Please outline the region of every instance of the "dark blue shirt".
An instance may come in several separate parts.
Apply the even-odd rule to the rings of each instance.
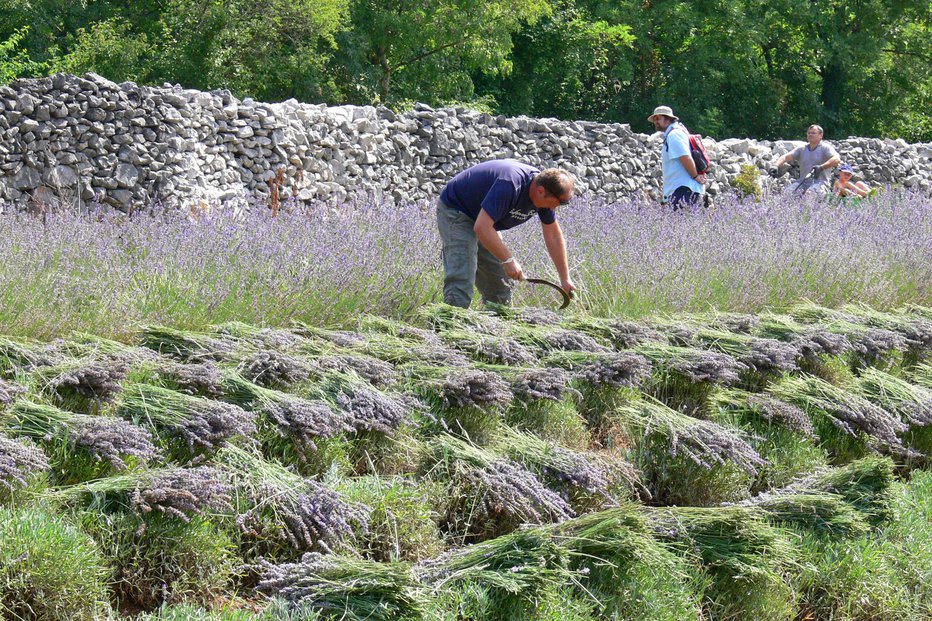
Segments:
[[[531,183],[540,171],[534,167],[508,158],[481,163],[459,173],[447,184],[441,193],[440,199],[443,203],[464,213],[474,220],[478,218],[480,210],[485,210],[495,223],[494,228],[499,231],[509,229],[526,221],[536,213],[543,224],[552,224],[557,220],[553,209],[537,209],[530,200],[529,193]]]

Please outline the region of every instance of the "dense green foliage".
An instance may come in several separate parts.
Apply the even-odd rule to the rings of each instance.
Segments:
[[[932,46],[929,35],[932,13],[928,0],[798,3],[789,1],[731,0],[684,2],[677,0],[480,0],[377,1],[367,0],[229,0],[142,0],[132,3],[103,0],[75,3],[58,0],[4,0],[0,5],[0,80],[58,72],[94,71],[116,81],[133,80],[147,84],[176,83],[199,89],[228,88],[238,96],[274,101],[292,97],[309,102],[383,104],[402,109],[417,100],[434,105],[459,102],[495,112],[634,123],[636,129],[648,130],[644,117],[659,103],[671,104],[695,130],[718,137],[743,134],[760,138],[801,136],[805,125],[821,121],[830,136],[859,135],[899,136],[912,140],[932,140],[932,122],[926,112],[932,103]]]

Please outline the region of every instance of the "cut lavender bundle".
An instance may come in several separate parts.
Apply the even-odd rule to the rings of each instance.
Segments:
[[[503,336],[507,331],[507,323],[500,318],[487,311],[464,309],[442,303],[428,304],[419,311],[419,316],[423,317],[427,324],[437,332],[443,332],[449,330],[456,330],[495,336]]]
[[[712,316],[708,322],[712,327],[723,331],[737,333],[746,335],[750,335],[760,326],[761,320],[757,315],[734,313],[723,313]]]
[[[167,430],[181,439],[189,451],[212,450],[221,446],[232,438],[239,436],[248,437],[255,433],[254,415],[235,405],[187,395],[169,389],[143,384],[133,384],[125,389],[117,409],[122,416],[131,420]]]
[[[447,509],[447,521],[450,528],[475,535],[490,532],[506,532],[523,523],[559,522],[574,516],[574,511],[564,499],[544,485],[534,474],[517,464],[471,443],[446,434],[442,434],[431,440],[429,447],[437,462],[431,472],[432,476],[445,478],[451,486],[451,502]]]
[[[32,478],[48,471],[50,467],[48,460],[44,453],[29,440],[8,438],[5,434],[0,434],[0,488],[5,488],[8,493],[27,486]]]
[[[759,468],[766,463],[750,445],[734,430],[730,430],[714,422],[693,418],[677,412],[658,402],[643,400],[618,408],[618,419],[633,435],[633,440],[637,444],[640,437],[646,439],[653,437],[665,443],[669,456],[683,456],[702,468],[709,469],[716,465],[732,463],[750,475],[756,475]]]
[[[386,388],[397,383],[399,376],[393,365],[377,358],[359,354],[355,355],[347,354],[334,354],[320,357],[314,361],[318,368],[327,371],[334,371],[342,373],[355,373],[375,387]]]
[[[130,496],[131,505],[139,512],[146,513],[157,511],[176,517],[188,523],[191,515],[202,515],[205,511],[228,512],[234,510],[231,504],[233,488],[225,479],[222,470],[211,466],[200,466],[193,468],[177,468],[158,475],[151,479],[139,484]]]
[[[237,341],[234,337],[228,336],[221,338],[202,333],[179,330],[163,326],[147,326],[142,329],[141,336],[141,344],[159,353],[168,355],[184,361],[224,360],[230,357],[237,347]]]
[[[391,435],[409,421],[410,405],[401,399],[382,392],[371,386],[354,374],[330,372],[325,374],[321,381],[304,395],[309,398],[326,401],[336,408],[346,413],[350,425],[358,431],[374,431]]]
[[[243,376],[250,381],[268,388],[287,388],[306,380],[311,376],[312,368],[307,362],[293,356],[271,349],[264,349],[253,353],[240,362],[238,369]]]
[[[48,351],[47,347],[39,343],[34,342],[13,340],[0,336],[0,374],[11,378],[17,371],[24,372],[29,372],[41,367],[53,364],[58,360],[58,356]]]
[[[261,565],[263,572],[257,587],[261,592],[284,599],[294,605],[320,611],[322,617],[352,621],[380,620],[389,621],[420,621],[427,618],[428,605],[422,588],[413,581],[410,568],[407,564],[378,562],[350,557],[309,552],[300,561],[275,565],[263,560]]]
[[[228,445],[217,454],[217,462],[225,467],[244,496],[242,500],[246,502],[236,520],[244,534],[256,536],[260,539],[268,539],[284,553],[318,550],[329,552],[344,548],[356,532],[367,532],[370,507],[344,499],[342,494],[323,484],[300,476],[276,463],[265,460],[257,453]]]
[[[919,350],[924,350],[932,349],[932,319],[916,315],[897,313],[887,313],[875,310],[863,304],[849,304],[842,307],[841,311],[859,322],[871,327],[897,332],[904,337],[907,346]]]
[[[343,544],[345,540],[352,536],[354,529],[366,530],[369,508],[356,503],[347,502],[340,493],[320,483],[306,479],[296,495],[282,495],[280,489],[274,488],[267,490],[275,512],[283,522],[281,533],[296,550],[309,550],[320,549],[329,553]]]
[[[297,454],[300,459],[306,459],[304,452],[317,450],[316,440],[333,437],[343,432],[352,430],[348,413],[343,410],[335,408],[323,400],[310,400],[259,386],[250,382],[234,373],[228,373],[224,381],[225,391],[237,404],[259,413],[264,417],[259,420],[259,436],[263,443],[268,444],[277,438],[287,438],[293,441],[300,449]]]
[[[96,460],[107,461],[119,471],[127,470],[128,466],[124,459],[129,456],[145,462],[159,459],[162,455],[152,442],[152,435],[144,428],[118,418],[99,416],[94,417],[81,415],[76,415],[68,425],[70,439],[76,447],[84,449]]]
[[[735,427],[743,431],[748,442],[767,463],[760,469],[751,491],[755,492],[785,485],[801,474],[823,466],[828,462],[828,454],[819,444],[819,437],[810,416],[796,405],[785,402],[765,393],[754,393],[733,389],[718,389],[710,396],[708,417],[712,420],[721,424]]]
[[[565,351],[600,352],[606,353],[611,350],[599,343],[595,338],[579,331],[550,326],[538,327],[513,325],[508,334],[520,343],[537,349],[542,352]]]
[[[513,366],[525,366],[533,364],[537,361],[536,356],[526,347],[514,339],[507,337],[487,335],[479,333],[460,330],[447,330],[441,333],[441,337],[445,343],[477,360],[491,364],[499,364]]]
[[[760,374],[789,372],[799,370],[796,361],[801,354],[792,344],[774,339],[765,339],[705,328],[697,328],[694,333],[692,340],[697,345],[732,356],[751,370]]]
[[[829,447],[832,452],[844,456],[853,450],[857,456],[860,452],[858,436],[863,433],[867,436],[867,446],[907,457],[911,452],[903,444],[898,435],[908,430],[908,426],[882,408],[855,394],[844,390],[813,376],[797,377],[788,377],[768,388],[768,392],[783,400],[798,405],[815,417],[818,433],[823,442],[829,439],[832,429],[840,431],[847,439],[841,437],[842,442]]]
[[[738,414],[742,417],[753,417],[765,423],[778,425],[810,439],[818,440],[811,418],[798,406],[786,402],[766,393],[753,393],[735,389],[723,389],[713,393],[710,404],[715,407]]]
[[[738,383],[742,372],[746,371],[748,367],[729,355],[718,352],[650,343],[645,343],[634,348],[633,351],[647,358],[660,374],[676,374],[688,383],[708,383],[730,385]]]
[[[287,351],[305,343],[305,339],[297,333],[285,329],[263,328],[237,321],[233,321],[211,327],[211,331],[223,337],[230,337],[250,343],[261,349],[272,349],[280,351]]]
[[[594,387],[614,387],[635,388],[641,385],[651,374],[651,365],[645,357],[631,352],[604,353],[595,352],[563,351],[551,353],[545,360],[546,365],[567,369],[580,379]]]
[[[587,508],[616,505],[616,495],[623,492],[630,497],[635,494],[638,477],[632,465],[619,459],[609,461],[595,455],[570,450],[543,440],[534,435],[522,432],[503,426],[497,434],[493,444],[494,449],[557,486],[567,500],[584,496],[595,500],[595,506],[590,502],[583,502]]]
[[[387,333],[370,333],[366,342],[362,345],[357,347],[356,350],[395,365],[418,363],[448,366],[466,367],[470,364],[469,360],[465,355],[446,345],[441,341],[439,336],[434,335],[435,340],[428,342],[416,339],[406,339]]]
[[[608,319],[585,316],[578,316],[563,322],[564,327],[582,332],[604,342],[608,342],[617,349],[627,349],[645,342],[653,342],[666,343],[667,339],[662,333],[644,324],[617,319]]]
[[[510,402],[513,396],[506,381],[493,372],[476,369],[468,369],[433,367],[410,367],[407,371],[415,391],[426,399],[438,401],[443,408],[482,408],[500,409],[506,407]]]
[[[105,416],[89,416],[65,411],[52,406],[22,399],[18,401],[11,410],[8,427],[11,431],[49,443],[56,443],[58,449],[51,453],[56,463],[56,473],[60,480],[83,479],[89,476],[100,476],[106,473],[97,469],[82,477],[80,466],[71,461],[82,451],[95,462],[107,462],[120,472],[129,469],[124,458],[131,457],[144,462],[160,458],[161,454],[153,444],[151,434],[143,428],[121,419]]]
[[[816,323],[823,329],[844,336],[851,343],[853,352],[864,365],[872,365],[897,351],[905,351],[909,345],[908,339],[902,334],[889,328],[897,325],[882,321],[871,321],[852,313],[829,309],[810,303],[800,303],[791,308],[790,313],[793,318],[803,322]]]
[[[53,393],[66,400],[69,396],[77,396],[100,401],[108,401],[121,390],[121,384],[129,372],[129,365],[126,360],[118,357],[101,358],[87,357],[78,359],[70,359],[51,366],[44,367],[35,374],[33,378],[43,392]]]
[[[932,426],[932,389],[917,386],[877,369],[867,368],[861,374],[853,386],[854,391],[891,413],[895,413],[911,427],[923,427]]]
[[[220,367],[211,362],[191,363],[181,363],[169,360],[160,360],[150,368],[153,376],[151,383],[187,394],[215,398],[224,395],[223,383],[224,375]]]
[[[128,364],[132,364],[155,360],[159,358],[158,353],[148,348],[132,346],[124,343],[83,332],[75,332],[66,340],[61,341],[58,348],[65,356],[79,358],[85,357],[110,358],[122,360]]]
[[[0,378],[0,407],[5,407],[11,405],[16,399],[19,396],[26,392],[26,388],[16,383],[7,381]]]
[[[556,367],[544,367],[542,368],[534,368],[522,371],[511,380],[511,389],[516,399],[523,402],[542,400],[553,401],[561,401],[569,390],[569,385],[574,376],[564,369]]]
[[[541,308],[522,306],[508,306],[491,303],[486,303],[485,308],[496,315],[508,321],[531,326],[556,326],[560,324],[560,315],[553,311]]]
[[[438,346],[442,344],[439,335],[435,332],[383,317],[372,315],[363,315],[358,317],[357,324],[361,332],[368,335],[385,335],[393,337],[411,345],[432,346]]]

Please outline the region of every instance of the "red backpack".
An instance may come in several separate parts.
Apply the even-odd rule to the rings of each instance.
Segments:
[[[698,175],[705,175],[711,170],[712,164],[703,144],[701,135],[697,134],[690,134],[688,130],[684,124],[678,123],[687,134],[691,156],[695,164]],[[664,137],[664,147],[668,149],[667,141]]]

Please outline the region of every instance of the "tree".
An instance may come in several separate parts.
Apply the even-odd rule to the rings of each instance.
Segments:
[[[431,102],[468,98],[473,94],[472,71],[505,75],[511,68],[512,35],[527,23],[533,23],[550,11],[548,0],[352,0],[352,31],[340,38],[341,48],[340,60],[347,79],[356,81],[356,94],[361,98],[386,104],[415,99]]]

